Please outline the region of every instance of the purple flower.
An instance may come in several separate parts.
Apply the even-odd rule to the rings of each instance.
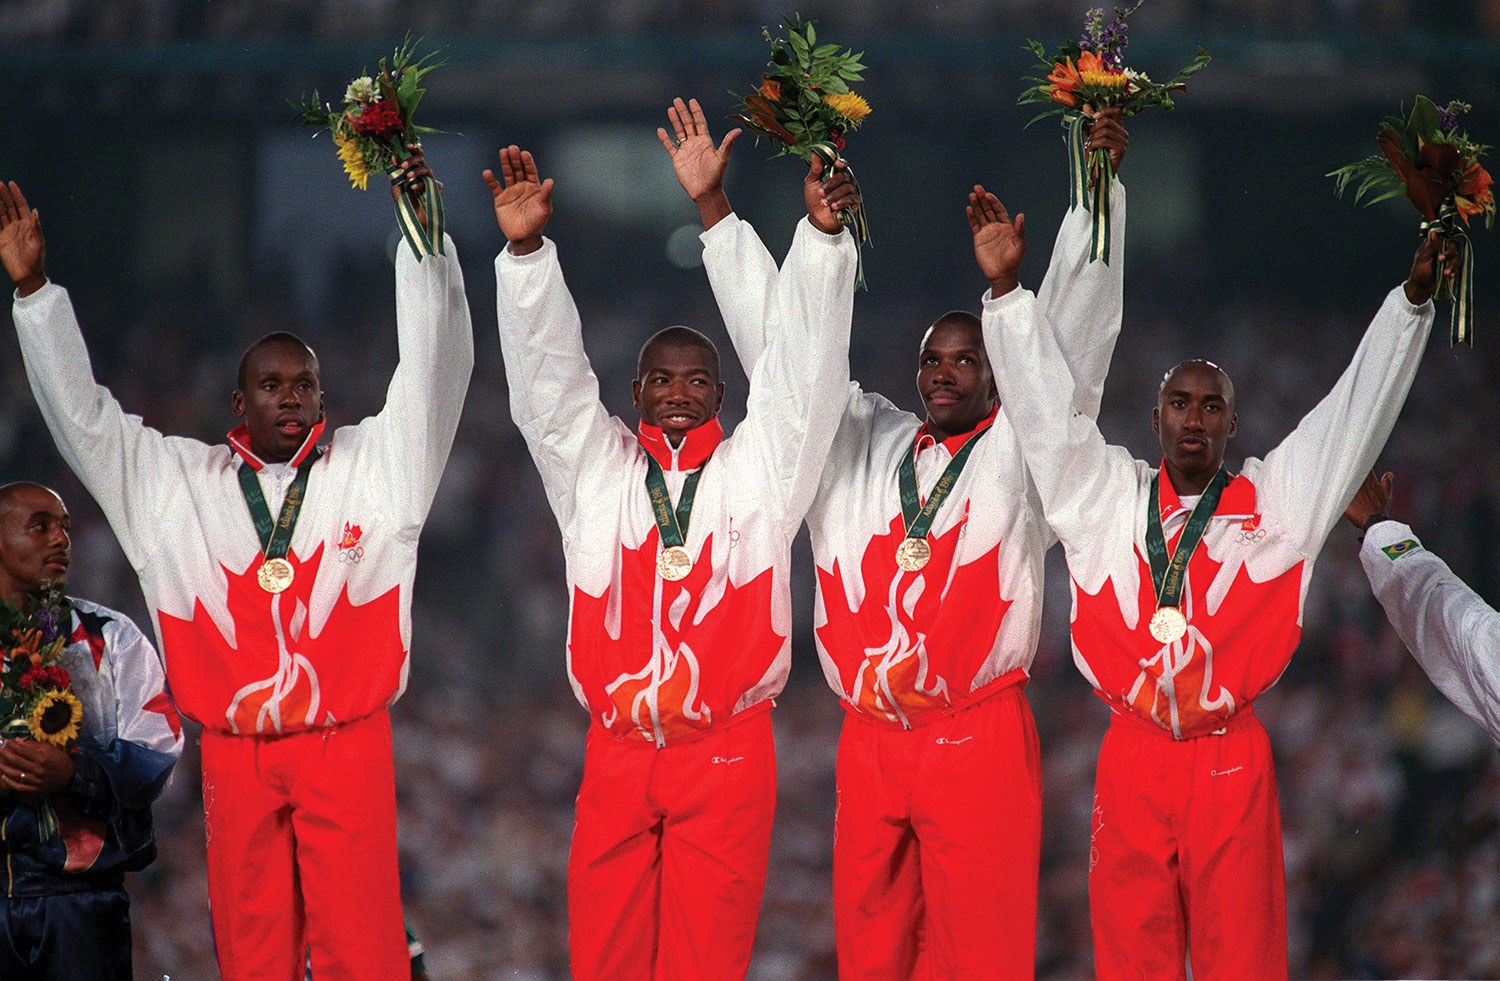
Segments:
[[[1086,14],[1084,29],[1079,41],[1080,49],[1095,52],[1107,66],[1116,69],[1122,68],[1123,54],[1127,41],[1127,30],[1126,19],[1131,11],[1117,6],[1114,10],[1114,18],[1105,23],[1103,8],[1092,8]]]
[[[46,644],[55,641],[60,635],[57,615],[52,609],[44,609],[39,612],[37,619],[41,632],[41,643]]]
[[[1446,106],[1439,109],[1439,128],[1441,133],[1446,136],[1450,136],[1458,129],[1458,116],[1463,113],[1468,112],[1472,107],[1468,104],[1454,99]]]

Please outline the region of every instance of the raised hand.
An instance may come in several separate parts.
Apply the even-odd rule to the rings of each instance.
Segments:
[[[843,226],[835,213],[847,208],[858,209],[862,203],[860,192],[852,177],[847,171],[845,162],[841,159],[836,162],[834,174],[826,180],[823,179],[823,160],[815,155],[811,158],[809,171],[804,179],[804,198],[810,220],[814,226],[829,234],[837,234]]]
[[[1373,471],[1367,475],[1353,499],[1344,512],[1344,516],[1358,529],[1364,530],[1371,517],[1377,514],[1385,514],[1389,506],[1393,483],[1393,473],[1388,471],[1378,481]]]
[[[431,169],[426,163],[424,152],[419,143],[410,143],[405,146],[411,155],[403,161],[391,160],[401,172],[399,181],[391,185],[391,194],[394,201],[402,190],[409,196],[419,221],[424,228],[429,230],[428,219],[422,200],[426,180],[431,179],[436,185],[439,195],[443,190],[442,182],[436,180]]]
[[[1000,297],[1018,286],[1018,272],[1026,251],[1024,232],[1024,214],[1018,213],[1013,222],[1004,207],[995,195],[986,191],[982,185],[976,185],[970,195],[966,213],[972,231],[975,256],[980,270],[990,284],[992,297]]]
[[[657,136],[671,158],[675,173],[682,187],[695,202],[708,195],[721,192],[732,146],[743,131],[737,128],[728,132],[716,149],[699,101],[692,99],[685,104],[681,98],[676,98],[667,110],[675,139],[663,128],[658,128]]]
[[[16,285],[20,297],[28,296],[45,284],[45,241],[40,224],[39,212],[31,210],[17,183],[12,181],[7,184],[0,182],[0,261]]]
[[[491,191],[499,227],[510,243],[510,250],[517,255],[524,255],[535,251],[542,246],[542,234],[553,211],[552,202],[553,180],[540,181],[536,165],[531,153],[513,145],[498,151],[504,180],[503,186],[491,170],[486,169],[482,175]]]
[[[1085,146],[1087,151],[1102,150],[1108,151],[1113,171],[1118,174],[1128,147],[1129,135],[1123,124],[1123,111],[1117,107],[1093,111],[1086,107],[1085,111],[1094,119]]]
[[[1445,240],[1436,229],[1429,231],[1417,250],[1409,277],[1404,286],[1405,293],[1410,303],[1418,306],[1430,300],[1436,290],[1438,272],[1451,283],[1457,272],[1459,256],[1457,243],[1451,239]]]

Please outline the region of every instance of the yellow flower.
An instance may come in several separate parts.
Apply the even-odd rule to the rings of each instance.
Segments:
[[[1080,72],[1081,80],[1084,85],[1093,87],[1123,89],[1129,85],[1129,78],[1124,73],[1107,69],[1086,69]]]
[[[66,748],[78,739],[83,708],[78,698],[70,692],[53,690],[45,693],[37,704],[28,721],[30,733],[34,740]]]
[[[823,101],[841,115],[853,123],[861,120],[871,112],[871,108],[866,100],[861,96],[852,92],[823,95]]]
[[[370,172],[356,140],[336,133],[334,139],[340,160],[350,180],[352,189],[366,190]]]

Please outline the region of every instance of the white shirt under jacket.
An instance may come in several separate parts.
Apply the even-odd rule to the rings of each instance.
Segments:
[[[1500,744],[1500,615],[1455,575],[1443,560],[1423,548],[1409,526],[1389,519],[1369,528],[1359,554],[1373,589],[1396,632],[1435,685],[1457,707],[1487,730],[1493,740]]]
[[[886,724],[915,727],[988,694],[986,685],[1010,683],[1031,667],[1040,629],[1044,554],[1052,539],[1007,409],[1003,406],[978,444],[930,529],[931,559],[920,572],[902,572],[895,563],[896,548],[905,536],[896,471],[917,440],[916,479],[923,501],[963,442],[956,437],[945,445],[920,432],[921,419],[851,382],[839,404],[839,427],[807,518],[817,571],[816,640],[825,678],[847,708]],[[1060,398],[1073,391],[1078,412],[1095,417],[1123,313],[1125,189],[1117,180],[1111,191],[1111,262],[1088,262],[1089,213],[1080,207],[1068,212],[1059,231],[1041,295],[1077,383],[1056,388]],[[785,278],[805,275],[790,255],[781,271],[749,225],[730,216],[703,233],[705,266],[741,362],[752,366],[777,335],[762,328],[771,320],[764,312]],[[919,335],[914,328],[910,344],[892,355],[916,365]],[[1005,359],[990,356],[997,374],[1013,369]]]
[[[666,582],[655,572],[660,539],[645,487],[648,454],[630,425],[607,414],[585,352],[580,320],[550,239],[537,252],[517,257],[507,248],[496,259],[499,328],[514,420],[527,441],[561,530],[570,598],[568,673],[576,695],[594,722],[611,734],[659,747],[695,736],[779,695],[789,673],[791,616],[790,545],[813,495],[838,419],[838,407],[825,396],[848,383],[847,349],[856,254],[850,235],[828,236],[802,221],[790,249],[801,275],[786,277],[764,312],[775,340],[753,366],[744,422],[719,444],[702,468],[685,543],[695,563],[688,577]],[[673,454],[663,454],[664,478],[675,508],[689,469]]]
[[[381,413],[336,431],[313,467],[288,556],[296,574],[292,586],[278,595],[265,592],[256,582],[262,548],[240,487],[239,467],[252,466],[275,516],[295,473],[293,465],[260,462],[243,440],[243,427],[219,446],[162,434],[123,410],[107,389],[97,384],[67,292],[53,283],[14,303],[14,316],[30,384],[60,452],[99,504],[140,578],[160,644],[171,692],[183,713],[212,729],[242,734],[280,733],[353,721],[396,701],[406,685],[410,644],[410,610],[419,535],[454,437],[473,363],[472,329],[455,247],[446,239],[446,254],[419,261],[404,248],[398,250],[395,275],[399,360]],[[311,451],[315,431],[296,459]]]
[[[1156,601],[1145,545],[1149,491],[1156,468],[1105,442],[1095,422],[1056,398],[1070,383],[1069,371],[1033,294],[1020,288],[985,304],[985,332],[990,350],[1014,369],[997,378],[1053,528],[1064,546],[1072,581],[1074,658],[1081,671],[1111,708],[1185,739],[1215,731],[1279,678],[1297,645],[1314,559],[1390,433],[1416,372],[1433,319],[1432,304],[1413,307],[1398,287],[1388,295],[1335,387],[1264,460],[1251,457],[1227,487],[1189,563],[1182,607],[1190,625],[1184,638],[1163,646],[1147,629]],[[1189,513],[1165,476],[1159,485],[1162,522],[1169,547],[1174,547]]]

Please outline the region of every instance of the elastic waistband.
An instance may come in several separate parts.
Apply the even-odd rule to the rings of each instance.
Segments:
[[[1152,722],[1148,722],[1131,713],[1121,711],[1111,705],[1110,727],[1135,732],[1145,732],[1169,741],[1180,742],[1201,738],[1208,738],[1227,735],[1258,724],[1252,705],[1248,705],[1234,712],[1219,728],[1177,737],[1169,730]]]
[[[621,744],[652,751],[688,744],[718,734],[744,722],[770,712],[775,704],[774,698],[768,698],[730,716],[722,722],[712,724],[702,729],[696,729],[681,735],[667,738],[660,748],[650,738],[639,738],[612,731],[601,725],[594,714],[590,712],[590,730]]]
[[[1023,690],[1030,677],[1024,668],[1016,668],[1001,675],[972,692],[960,702],[938,711],[927,713],[916,719],[910,719],[910,729],[919,729],[973,708],[991,698],[1011,689]],[[841,698],[839,703],[849,717],[885,729],[903,730],[909,728],[900,722],[872,715],[846,699]]]
[[[224,729],[205,726],[201,732],[202,738],[210,740],[253,740],[269,742],[311,737],[326,738],[340,731],[349,729],[388,713],[388,708],[382,707],[376,711],[356,719],[344,720],[327,725],[302,727],[281,732],[255,732],[237,733]]]

